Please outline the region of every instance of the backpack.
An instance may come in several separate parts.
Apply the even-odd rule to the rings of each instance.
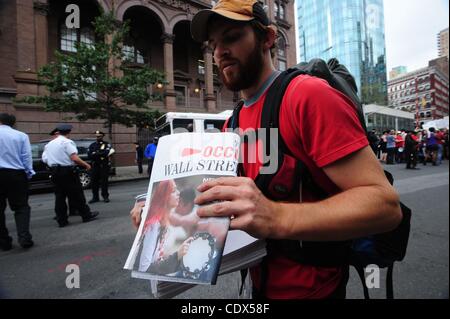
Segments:
[[[312,242],[285,240],[267,240],[267,250],[269,255],[271,251],[281,252],[287,257],[300,263],[320,267],[330,267],[351,264],[357,271],[363,286],[365,299],[370,299],[363,270],[370,265],[376,265],[381,268],[388,268],[386,281],[387,299],[393,299],[393,272],[394,262],[403,260],[406,254],[410,228],[411,210],[400,202],[403,216],[401,223],[397,228],[390,232],[342,242]],[[291,80],[302,74],[313,76],[326,80],[330,86],[345,94],[355,105],[360,123],[367,133],[362,105],[358,96],[356,82],[345,66],[341,65],[337,59],[332,59],[327,63],[320,59],[315,59],[307,63],[302,63],[281,73],[273,83],[267,93],[262,112],[260,128],[266,129],[266,143],[271,144],[269,130],[279,128],[279,111],[284,94]],[[300,187],[306,187],[321,198],[325,198],[329,195],[315,183],[305,164],[293,156],[281,136],[278,129],[278,169],[275,174],[258,175],[254,182],[266,197],[278,201],[295,199],[301,191]],[[244,103],[240,102],[235,108],[232,117],[228,120],[228,129],[234,130],[238,128],[239,114]],[[261,297],[265,296],[267,273],[267,258],[261,262],[261,285],[259,293]],[[391,174],[385,170],[386,177],[392,185],[394,180]],[[240,174],[244,176],[243,167],[240,163]],[[244,280],[246,275],[245,270],[242,274]]]

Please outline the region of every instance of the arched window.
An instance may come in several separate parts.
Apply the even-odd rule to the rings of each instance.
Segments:
[[[285,9],[284,5],[280,5],[279,8],[279,17],[284,20],[285,18]]]
[[[93,45],[95,42],[95,34],[93,29],[86,27],[85,27],[81,29],[80,36],[80,42],[89,45]]]
[[[274,16],[277,17],[279,16],[279,10],[280,12],[279,6],[280,5],[276,2],[274,2]]]
[[[131,43],[128,42],[128,44],[124,44],[122,50],[123,55],[123,60],[133,63],[144,64],[145,62],[144,54]]]
[[[281,71],[285,71],[287,68],[287,64],[286,57],[287,59],[286,48],[286,41],[283,35],[279,34],[277,42],[278,68]]]
[[[283,35],[280,34],[278,38],[278,44],[277,42],[278,50],[278,56],[281,57],[286,57],[286,41]]]
[[[145,41],[143,37],[143,32],[137,27],[131,26],[130,32],[124,41],[122,50],[123,56],[123,60],[130,63],[141,64],[145,64],[149,63],[148,58],[148,51],[146,50]]]
[[[85,45],[93,45],[95,42],[95,34],[93,29],[89,27],[83,27],[78,29],[74,28],[67,28],[66,24],[62,23],[60,26],[60,50],[68,52],[76,52],[76,42],[87,44]]]

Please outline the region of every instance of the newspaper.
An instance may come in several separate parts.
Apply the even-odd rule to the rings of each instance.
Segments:
[[[198,194],[197,187],[204,182],[211,179],[236,176],[239,154],[240,137],[233,133],[183,133],[161,137],[159,141],[147,194],[137,199],[135,204],[143,206],[142,219],[124,268],[132,271],[132,277],[168,282],[199,284],[215,284],[217,279],[230,222],[229,218],[199,218],[196,212],[199,206],[193,203]],[[156,283],[152,282],[154,292]]]

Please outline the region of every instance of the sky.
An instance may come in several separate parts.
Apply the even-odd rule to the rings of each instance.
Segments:
[[[384,0],[385,25],[387,72],[397,66],[406,66],[409,72],[427,66],[429,60],[438,57],[437,38],[437,33],[449,27],[449,0]],[[295,18],[297,18],[297,5],[295,5]],[[299,53],[297,49],[297,60],[299,60]],[[330,0],[333,1],[341,1],[339,0]]]
[[[388,73],[393,67],[400,66],[407,66],[409,72],[427,66],[429,60],[438,57],[437,36],[438,33],[449,26],[449,0],[384,0],[387,69]]]

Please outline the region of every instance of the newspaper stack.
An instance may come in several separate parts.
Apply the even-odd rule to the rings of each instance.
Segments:
[[[136,199],[135,207],[142,208],[141,222],[124,268],[132,271],[132,277],[152,280],[152,290],[158,297],[166,297],[197,284],[215,284],[219,273],[223,274],[247,267],[258,261],[265,252],[265,249],[260,250],[264,244],[242,232],[228,232],[230,222],[229,218],[199,218],[197,214],[198,205],[193,204],[195,198],[199,193],[196,188],[204,182],[211,179],[236,176],[238,164],[240,144],[239,135],[232,133],[184,133],[162,137],[159,141],[147,194]]]
[[[259,263],[266,254],[266,245],[264,240],[259,240],[250,236],[246,233],[241,231],[233,230],[234,231],[229,231],[223,253],[222,261],[219,272],[219,275],[223,275],[248,268]],[[171,282],[152,282],[152,292],[155,297],[163,299],[172,298],[196,286],[197,285],[189,285]]]

